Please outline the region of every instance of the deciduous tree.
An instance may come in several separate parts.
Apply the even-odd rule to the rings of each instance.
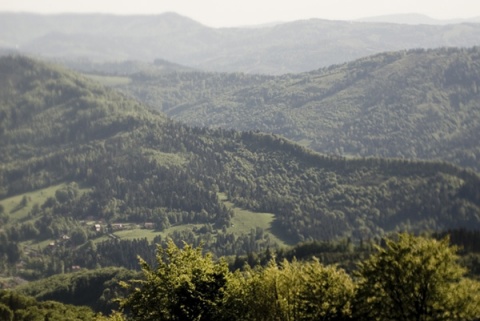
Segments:
[[[449,246],[448,238],[439,241],[422,237],[418,237],[408,234],[399,234],[397,240],[387,239],[384,247],[379,247],[378,252],[362,263],[359,270],[359,284],[356,311],[358,317],[370,320],[426,321],[457,320],[472,320],[480,315],[480,308],[478,304],[480,297],[479,287],[476,282],[464,279],[465,270],[457,262],[456,248]]]
[[[189,245],[184,245],[183,249],[178,248],[171,240],[166,248],[158,247],[157,258],[157,266],[153,267],[147,264],[144,260],[140,259],[141,266],[144,278],[126,286],[132,290],[130,296],[122,302],[122,306],[131,316],[133,320],[142,320],[146,321],[153,320],[219,320],[221,316],[221,311],[227,279],[229,274],[228,265],[223,261],[215,262],[209,254],[203,255],[200,247],[194,248]]]

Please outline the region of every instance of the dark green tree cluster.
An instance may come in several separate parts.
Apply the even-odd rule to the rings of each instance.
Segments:
[[[125,295],[125,291],[119,286],[119,282],[134,279],[139,277],[139,273],[134,271],[123,268],[111,268],[105,268],[90,270],[83,269],[77,272],[56,275],[36,281],[26,283],[16,287],[14,291],[22,295],[30,296],[39,301],[54,301],[77,306],[88,306],[94,311],[108,314],[113,310],[118,309],[117,299]]]
[[[249,151],[244,153],[244,160],[234,158],[224,167],[230,179],[220,186],[225,189],[230,199],[237,204],[255,211],[275,213],[279,224],[288,235],[299,241],[314,239],[333,239],[339,236],[352,236],[357,239],[370,237],[391,231],[392,227],[402,230],[435,230],[461,227],[463,218],[470,211],[476,212],[479,205],[478,177],[457,181],[459,172],[453,167],[445,163],[414,162],[379,159],[365,159],[349,160],[322,156],[307,152],[297,145],[286,142],[274,136],[248,132],[243,134],[243,142]],[[454,195],[463,196],[450,206],[442,206],[447,200],[451,201]],[[455,187],[457,183],[461,184],[465,194]],[[282,150],[282,154],[274,153],[273,149]],[[472,204],[462,195],[471,197]],[[474,223],[467,223],[472,229]],[[435,217],[434,221],[425,218]],[[270,157],[272,151],[276,157]]]
[[[0,290],[0,319],[3,321],[43,321],[47,320],[52,321],[63,321],[67,320],[76,321],[90,321],[95,319],[95,315],[90,308],[63,304],[53,301],[48,301],[40,302],[31,297],[19,294],[15,292],[11,291]]]
[[[465,270],[459,265],[455,247],[450,247],[447,239],[437,240],[400,233],[395,239],[386,239],[384,247],[378,247],[377,252],[360,264],[354,278],[336,266],[325,266],[316,259],[307,262],[287,261],[277,264],[273,260],[265,267],[246,268],[242,271],[230,272],[224,261],[214,261],[209,254],[203,256],[201,248],[192,248],[189,244],[180,249],[171,241],[166,248],[159,248],[157,255],[157,266],[151,266],[141,259],[143,279],[123,284],[132,292],[122,303],[128,320],[313,320],[394,320],[399,321],[422,320],[476,320],[480,315],[480,283],[464,277]]]
[[[151,265],[155,260],[155,254],[156,244],[163,244],[166,240],[159,235],[149,242],[146,238],[130,239],[117,239],[112,236],[109,240],[97,242],[91,239],[85,242],[79,243],[74,242],[75,234],[71,234],[72,239],[56,241],[54,246],[49,246],[43,249],[35,246],[29,246],[23,247],[20,242],[11,241],[5,242],[0,242],[0,247],[5,249],[5,254],[0,260],[3,266],[3,273],[10,273],[28,280],[35,280],[52,275],[71,272],[79,267],[89,269],[114,266],[130,269],[139,269],[136,259],[139,254]],[[258,228],[248,234],[238,235],[231,233],[216,230],[214,234],[211,226],[205,226],[199,229],[187,229],[170,233],[167,236],[177,244],[188,242],[196,247],[203,243],[203,249],[211,251],[216,257],[258,252],[268,248],[275,249],[278,245],[265,235],[263,229]],[[92,239],[98,236],[90,226],[87,233],[92,233]],[[20,269],[14,269],[15,263],[22,262]],[[84,235],[83,225],[79,231],[80,235]]]

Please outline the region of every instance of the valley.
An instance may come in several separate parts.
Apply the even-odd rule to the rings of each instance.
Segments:
[[[425,306],[432,320],[477,320],[480,313],[480,184],[480,71],[479,24],[475,22],[428,25],[310,19],[250,28],[211,28],[174,13],[156,16],[66,15],[0,13],[0,262],[0,320],[82,320],[109,321],[154,320],[316,320],[325,315],[330,320],[410,320],[424,314],[410,307]],[[410,294],[393,299],[388,283],[406,293],[428,292],[433,299],[418,302]],[[419,290],[417,285],[428,279],[430,286]]]

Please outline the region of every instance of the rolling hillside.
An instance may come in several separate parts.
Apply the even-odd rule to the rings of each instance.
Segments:
[[[480,227],[480,178],[475,174],[448,164],[376,159],[348,159],[317,154],[277,136],[260,133],[186,127],[150,110],[141,104],[74,73],[22,57],[5,57],[0,60],[0,114],[0,162],[0,196],[3,246],[7,247],[17,242],[54,239],[67,235],[75,239],[78,245],[97,236],[92,230],[82,234],[89,221],[103,222],[113,228],[120,222],[131,224],[155,223],[158,233],[172,226],[195,224],[200,228],[175,236],[183,240],[203,241],[218,254],[231,254],[257,250],[273,244],[266,232],[286,240],[332,239],[340,237],[367,238],[398,229],[414,230]],[[225,197],[235,206],[255,212],[273,213],[274,221],[268,230],[258,229],[242,236],[230,233],[233,211],[224,202]],[[15,196],[18,203],[14,208],[6,206]],[[23,217],[17,217],[24,207],[29,209]],[[28,193],[39,193],[35,199]],[[9,259],[16,259],[15,250]],[[42,202],[34,204],[36,198]]]
[[[468,47],[480,44],[480,24],[468,23],[439,26],[429,25],[406,25],[375,22],[333,21],[315,19],[285,23],[256,28],[210,28],[185,17],[173,13],[147,16],[119,16],[95,14],[75,15],[45,15],[0,13],[0,47],[14,49],[24,53],[46,57],[89,59],[95,61],[114,61],[135,60],[150,62],[159,58],[199,69],[213,71],[277,74],[308,71],[353,60],[380,52],[418,48],[457,47]]]
[[[140,73],[130,76],[131,82],[119,88],[167,115],[190,125],[218,127],[240,130],[257,130],[281,135],[323,153],[343,156],[386,157],[448,161],[480,172],[480,146],[477,141],[480,134],[480,49],[476,47],[469,49],[454,49],[418,50],[383,53],[347,63],[305,73],[277,76],[191,72],[157,73]]]

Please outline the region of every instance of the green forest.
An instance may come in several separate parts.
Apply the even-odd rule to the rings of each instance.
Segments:
[[[140,258],[141,271],[136,274],[120,269],[106,269],[53,277],[19,288],[15,292],[0,290],[0,315],[6,320],[178,320],[387,320],[477,320],[480,313],[480,282],[466,276],[466,269],[458,263],[457,248],[449,245],[449,238],[435,239],[398,233],[395,237],[384,239],[383,244],[374,246],[370,255],[358,263],[353,271],[349,273],[337,264],[325,265],[316,257],[306,260],[276,259],[274,254],[264,265],[244,265],[242,269],[231,270],[224,259],[214,260],[211,253],[203,253],[202,248],[186,245],[179,247],[170,241],[164,246],[158,246],[156,252],[156,265],[151,265]],[[115,303],[109,307],[117,308],[106,317],[97,309],[106,302]],[[80,304],[93,304],[97,312],[88,307],[79,308],[73,305],[48,300]]]
[[[192,320],[350,320],[386,320],[377,302],[389,302],[392,314],[406,310],[394,320],[474,320],[478,317],[480,258],[478,246],[480,222],[480,176],[474,170],[442,161],[370,157],[351,157],[315,152],[277,134],[250,130],[241,132],[220,127],[195,127],[173,120],[122,90],[105,87],[95,80],[60,67],[21,56],[0,57],[0,313],[5,320]],[[395,294],[374,288],[382,282],[398,282],[398,288],[407,293],[422,291],[415,282],[428,274],[433,284],[423,302],[407,300],[399,307]],[[256,80],[258,88],[277,77],[217,74],[219,95],[226,92],[220,81],[230,79],[232,89],[245,88]],[[400,280],[374,280],[391,264],[416,271]],[[160,71],[150,79],[158,81],[158,77],[211,76],[200,73]],[[325,301],[306,296],[317,292]],[[402,246],[420,251],[403,253]]]
[[[105,74],[121,74],[127,81],[114,86],[173,118],[194,126],[220,127],[246,131],[254,130],[281,135],[324,154],[361,157],[381,157],[446,161],[479,171],[480,152],[476,139],[480,130],[480,116],[478,107],[480,70],[480,48],[444,48],[427,50],[423,49],[383,53],[346,63],[299,74],[287,74],[279,76],[250,75],[241,73],[210,73],[195,71],[164,72],[153,69],[146,71],[139,69],[135,72],[115,69],[95,68]]]

